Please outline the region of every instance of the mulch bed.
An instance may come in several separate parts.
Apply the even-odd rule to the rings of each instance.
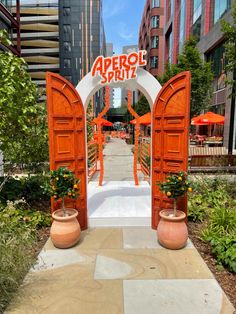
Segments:
[[[193,243],[204,260],[211,271],[222,288],[236,309],[236,275],[228,271],[224,268],[218,265],[216,260],[212,254],[211,253],[211,249],[210,245],[200,240],[198,235],[201,227],[201,224],[194,223],[192,222],[188,222],[188,224],[189,236]]]

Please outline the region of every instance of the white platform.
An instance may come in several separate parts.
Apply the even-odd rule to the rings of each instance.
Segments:
[[[103,186],[98,186],[98,182],[90,182],[88,185],[88,200],[89,222],[89,227],[120,226],[151,226],[151,189],[149,183],[142,181],[139,186],[135,186],[134,181],[110,181],[108,182],[104,182]]]

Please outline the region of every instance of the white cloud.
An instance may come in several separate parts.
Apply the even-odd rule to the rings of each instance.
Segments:
[[[127,41],[128,41],[134,38],[134,36],[133,32],[130,32],[128,27],[126,23],[122,22],[120,22],[119,25],[119,31],[118,33],[121,38]]]
[[[121,1],[117,0],[116,1],[114,4],[114,0],[110,0],[112,1],[108,1],[104,2],[103,12],[103,16],[106,18],[111,18],[119,14],[124,10],[125,6],[125,1]]]

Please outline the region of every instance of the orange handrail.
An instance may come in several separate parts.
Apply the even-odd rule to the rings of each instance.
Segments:
[[[105,91],[105,106],[101,113],[99,114],[97,118],[98,134],[99,155],[100,169],[99,186],[102,186],[103,179],[104,175],[104,171],[103,152],[103,143],[102,124],[102,118],[105,113],[109,110],[109,88],[110,87],[106,86]]]
[[[138,171],[137,167],[138,159],[138,142],[140,129],[139,116],[134,110],[131,105],[132,97],[132,93],[129,89],[128,92],[128,102],[127,107],[130,113],[134,116],[136,120],[135,137],[134,155],[134,159],[133,170],[135,185],[139,185],[138,176],[137,171]]]
[[[149,142],[143,140],[143,137],[140,142],[140,162],[141,170],[143,173],[145,177],[149,179],[150,175],[150,143],[147,143]]]
[[[88,142],[87,146],[88,152],[88,180],[90,181],[97,170],[98,152],[98,145],[96,141],[92,140],[93,141]]]

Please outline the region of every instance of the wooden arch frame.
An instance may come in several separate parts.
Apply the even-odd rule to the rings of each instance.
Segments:
[[[156,184],[159,181],[163,180],[167,174],[171,172],[186,171],[188,163],[188,139],[189,117],[190,91],[190,72],[183,72],[174,77],[165,84],[157,96],[152,111],[152,185],[152,228],[156,229],[159,219],[159,211],[163,208],[169,208],[171,204],[170,200],[165,198]],[[79,212],[79,219],[82,229],[88,228],[87,211],[87,175],[85,127],[85,112],[84,107],[87,105],[82,103],[81,99],[87,99],[84,94],[82,98],[73,86],[58,74],[48,72],[46,77],[47,85],[48,120],[49,132],[50,160],[50,169],[53,170],[61,166],[66,166],[75,172],[76,176],[81,179],[81,194],[75,205]],[[186,199],[183,199],[177,206],[182,205],[181,209],[186,210]],[[52,201],[52,209],[58,208],[58,203]],[[91,87],[88,91],[89,94],[94,87],[91,82]],[[147,72],[148,77],[151,75]]]

